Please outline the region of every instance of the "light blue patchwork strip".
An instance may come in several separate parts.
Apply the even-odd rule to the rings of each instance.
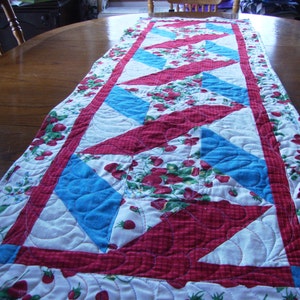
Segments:
[[[202,83],[202,87],[210,90],[211,91],[223,96],[236,102],[240,103],[244,105],[249,106],[249,101],[248,92],[246,88],[240,87],[224,81],[215,76],[205,72],[203,74]]]
[[[157,28],[156,29],[155,27],[151,29],[151,33],[162,36],[163,37],[170,38],[168,39],[174,40],[176,37],[176,33],[168,31],[163,29]]]
[[[20,246],[13,245],[9,244],[2,244],[4,245],[0,245],[0,264],[10,264],[14,263],[15,260],[17,255],[20,248]]]
[[[246,188],[252,191],[269,202],[273,204],[274,202],[268,178],[268,172],[265,160],[263,160],[245,151],[241,148],[236,146],[209,129],[202,127],[201,148],[200,153],[202,159],[208,163],[214,168],[230,176]]]
[[[207,23],[206,26],[206,28],[214,31],[219,32],[230,34],[233,34],[233,30],[230,28],[225,27],[221,25],[217,25],[212,23]]]
[[[86,164],[74,155],[73,155],[63,172],[55,189],[56,194],[57,194],[77,221],[79,225],[87,234],[94,243],[104,252],[107,250],[112,230],[112,227],[118,211],[122,196],[109,185],[105,180],[100,177]]]
[[[235,50],[224,46],[222,46],[210,41],[206,41],[205,49],[210,52],[223,56],[224,56],[236,61],[239,61],[240,59],[238,51]]]
[[[117,111],[125,116],[134,120],[140,124],[143,124],[145,119],[146,114],[149,108],[149,103],[127,91],[115,85],[104,102]]]
[[[136,61],[140,62],[144,64],[152,67],[161,70],[163,69],[166,63],[166,59],[160,56],[154,54],[148,51],[142,49],[138,49],[132,58]]]

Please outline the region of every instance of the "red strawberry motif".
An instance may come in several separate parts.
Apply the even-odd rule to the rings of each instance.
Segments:
[[[46,143],[47,145],[52,146],[56,146],[57,144],[58,143],[54,140],[50,140],[50,141]]]
[[[259,196],[255,193],[252,191],[250,191],[250,194],[253,198],[254,199],[258,201],[262,201],[261,200],[260,196]]]
[[[107,165],[103,168],[106,170],[106,171],[111,173],[111,172],[115,171],[118,166],[118,164],[116,163],[111,163]]]
[[[40,161],[40,160],[44,160],[46,158],[42,155],[38,155],[40,156],[37,156],[36,155],[35,160]]]
[[[126,90],[133,92],[137,92],[140,90],[137,88],[127,88]]]
[[[296,134],[295,136],[294,134],[294,139],[291,141],[294,142],[296,144],[300,145],[300,134]]]
[[[126,175],[126,172],[123,170],[116,170],[112,172],[112,176],[117,179],[120,180]]]
[[[59,135],[61,136],[58,136],[54,139],[57,140],[63,140],[64,139],[64,135]]]
[[[207,170],[211,169],[211,166],[207,163],[205,161],[201,161],[200,164],[202,169]]]
[[[88,89],[88,87],[86,86],[78,86],[78,89],[84,91]]]
[[[228,182],[230,179],[230,177],[226,175],[223,175],[217,174],[215,177],[219,182],[224,183]]]
[[[185,167],[193,166],[195,163],[195,161],[193,160],[185,160],[184,159],[183,164]]]
[[[151,204],[152,207],[159,210],[163,210],[165,208],[167,201],[168,200],[162,199],[159,199],[152,201]]]
[[[53,153],[50,151],[43,151],[42,155],[45,156],[51,156]]]
[[[154,156],[150,157],[151,160],[153,165],[156,166],[158,166],[163,163],[163,160],[160,158],[156,156]]]
[[[160,186],[156,188],[154,192],[156,194],[170,194],[172,191],[173,190],[169,187],[165,186]]]
[[[22,281],[18,281],[12,285],[12,286],[7,289],[7,294],[12,298],[17,298],[15,299],[21,298],[27,294],[27,292],[28,286],[26,281],[24,280],[20,280]]]
[[[122,227],[123,229],[130,230],[134,229],[136,226],[134,222],[135,221],[129,220],[125,220],[127,221],[121,221],[118,226],[118,227]]]
[[[73,290],[69,292],[68,295],[68,299],[73,300],[73,299],[77,299],[78,297],[76,295],[75,291]]]
[[[115,244],[108,244],[108,248],[112,250],[114,250],[118,249],[118,246]]]
[[[176,92],[170,88],[166,89],[165,90],[165,91],[168,95],[168,97],[165,97],[165,100],[168,100],[175,99],[181,95],[179,92]]]
[[[54,278],[54,276],[51,270],[42,271],[44,272],[42,279],[42,282],[46,284],[51,284],[49,283],[53,282]]]
[[[56,123],[58,120],[56,117],[50,116],[47,118],[47,122],[50,123]]]
[[[151,174],[147,175],[143,178],[142,183],[143,184],[149,186],[158,186],[162,181],[162,179],[158,176],[156,175],[158,174]]]
[[[168,145],[165,147],[165,151],[167,152],[171,152],[175,150],[176,150],[177,147],[174,145]]]
[[[203,195],[195,191],[190,188],[185,188],[184,194],[183,195],[186,200],[194,200],[201,199]]]
[[[182,178],[174,174],[168,174],[168,177],[166,181],[167,184],[173,184],[180,183],[184,180]]]
[[[281,93],[277,91],[273,92],[273,95],[270,97],[277,98],[281,96]]]
[[[204,186],[208,188],[211,188],[213,186],[213,182],[209,181],[205,181],[207,182],[204,182]]]
[[[136,206],[130,206],[130,210],[136,213],[140,213],[139,208]]]
[[[182,136],[186,137],[190,137],[193,136],[189,133],[186,133]]]
[[[35,140],[30,144],[33,146],[38,146],[44,144],[45,141],[44,140],[40,138],[41,139],[37,139]]]
[[[165,168],[152,168],[151,171],[152,174],[154,175],[154,174],[158,176],[167,174],[168,170]]]
[[[275,111],[271,113],[272,115],[276,117],[280,117],[282,115],[280,111]]]
[[[95,297],[95,300],[109,300],[109,296],[107,291],[102,291],[98,293],[97,293]]]
[[[193,176],[198,176],[200,173],[200,169],[195,167],[194,167],[191,174]]]
[[[186,104],[191,105],[193,105],[195,102],[196,101],[191,99],[187,101],[186,100]]]
[[[199,140],[199,138],[188,138],[190,139],[186,139],[184,142],[185,145],[187,145],[191,146],[196,145]]]
[[[131,169],[131,172],[134,168],[135,167],[138,165],[138,162],[134,160],[133,160],[129,168],[130,171]]]
[[[230,189],[228,193],[230,194],[228,195],[232,195],[230,196],[236,197],[238,194],[236,190],[234,189]]]
[[[161,112],[166,110],[166,109],[165,105],[161,104],[155,104],[154,106],[157,110],[157,111]]]
[[[73,288],[68,294],[68,299],[70,300],[74,300],[78,298],[79,298],[79,297],[81,294],[81,288],[79,283],[77,288]]]
[[[200,78],[193,78],[195,79],[191,80],[197,84],[202,84],[202,79]],[[203,92],[204,93],[208,91],[205,89],[201,89],[201,94]]]
[[[57,125],[56,123],[52,129],[53,132],[57,132],[64,131],[66,128],[66,126],[60,123],[57,123]]]

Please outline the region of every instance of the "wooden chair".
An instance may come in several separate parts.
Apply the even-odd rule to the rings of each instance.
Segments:
[[[198,12],[216,12],[217,8],[217,5],[221,3],[222,0],[181,0],[183,1],[177,0],[167,0],[170,4],[170,12],[178,12],[182,11],[193,12],[193,11]],[[175,5],[175,10],[174,7],[174,3]]]
[[[2,8],[9,23],[9,25],[13,34],[17,41],[18,45],[19,45],[25,42],[25,40],[22,29],[19,23],[15,13],[11,5],[10,0],[0,0],[0,4]],[[3,52],[0,44],[0,55],[4,54],[3,53]]]
[[[199,12],[216,12],[217,8],[217,5],[221,3],[222,0],[167,0],[170,4],[170,12],[174,12],[174,11],[178,12],[183,11],[194,12],[192,11]],[[232,8],[232,13],[235,14],[239,12],[239,10],[240,0],[234,0]],[[155,13],[154,12],[154,0],[148,0],[148,10],[149,14]],[[176,8],[174,10],[174,4],[176,4]]]

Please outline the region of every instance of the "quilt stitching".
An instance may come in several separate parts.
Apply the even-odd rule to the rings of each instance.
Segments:
[[[202,283],[216,291],[211,297],[223,299],[223,294],[234,287],[236,295],[253,287],[260,296],[268,294],[274,298],[295,296],[296,290],[291,291],[279,287],[299,287],[299,224],[296,207],[290,191],[290,181],[287,177],[286,163],[281,157],[281,149],[258,85],[259,81],[249,60],[249,47],[243,33],[248,25],[246,21],[207,21],[174,19],[170,20],[146,20],[142,30],[139,26],[134,41],[116,62],[116,66],[107,82],[98,82],[99,91],[88,95],[93,100],[80,113],[64,142],[38,185],[30,189],[30,198],[19,213],[15,222],[4,234],[0,248],[0,261],[5,271],[5,265],[26,266],[32,268],[14,278],[25,287],[24,278],[38,266],[51,277],[54,269],[55,275],[73,282],[72,298],[89,297],[87,289],[72,281],[81,274],[87,274],[90,283],[99,275],[103,276],[100,291],[93,290],[90,294],[117,299],[116,290],[109,285],[117,280],[121,290],[126,282],[136,293],[143,281],[155,288],[156,292],[167,294],[163,287],[168,284],[173,296],[179,299],[182,291],[187,289],[189,296],[202,297],[207,289]],[[43,225],[43,219],[54,208],[67,215],[66,220],[75,220],[76,234],[82,234],[83,245],[78,249],[53,247],[35,238],[36,230]],[[228,140],[231,130],[223,125],[250,110],[249,120],[253,119],[257,140],[261,146],[257,156],[240,147],[239,141]],[[100,110],[109,111],[127,121],[123,129],[91,144],[85,134]],[[268,246],[265,253],[250,257],[230,257],[230,253],[247,252],[247,236],[260,245],[269,242],[257,234],[265,231],[272,238],[273,248]],[[240,64],[240,85],[236,85],[218,71],[235,69]],[[189,84],[192,92],[182,107],[181,92],[178,86],[183,82]],[[174,48],[185,48],[186,57],[180,62],[169,58]],[[132,73],[133,60],[148,67],[135,78]],[[53,125],[59,141],[64,139],[61,133],[68,129],[65,125]],[[2,282],[0,294],[7,295],[10,281]],[[202,98],[194,99],[194,86],[200,86]],[[231,35],[236,39],[237,50],[227,42]],[[195,27],[205,31],[204,35],[192,33]],[[200,290],[195,291],[190,283],[200,283]],[[54,123],[58,121],[58,115],[50,115]],[[16,166],[6,179],[13,178]],[[6,212],[9,206],[4,203],[1,210]],[[179,109],[171,111],[177,100]],[[295,133],[294,144],[299,144]],[[81,141],[87,138],[87,147]],[[152,36],[159,36],[158,43]],[[176,39],[176,34],[185,36]],[[209,52],[212,58],[204,56]],[[177,162],[183,156],[185,160]]]

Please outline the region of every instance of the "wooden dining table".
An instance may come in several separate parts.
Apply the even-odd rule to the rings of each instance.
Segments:
[[[43,120],[52,108],[66,98],[89,71],[94,61],[104,55],[119,40],[125,29],[135,24],[142,17],[149,17],[147,13],[130,15],[110,16],[78,23],[55,29],[37,36],[27,41],[23,44],[5,53],[0,59],[0,176],[2,177],[16,159],[21,156],[33,139],[41,125]],[[214,14],[181,14],[182,17],[201,17],[216,16],[230,18],[246,18],[250,19],[255,29],[260,35],[272,66],[282,82],[296,108],[300,113],[300,38],[299,21],[295,20],[266,16],[245,14],[233,15],[226,13],[219,12]],[[149,16],[166,18],[176,15],[176,13],[157,13]]]

